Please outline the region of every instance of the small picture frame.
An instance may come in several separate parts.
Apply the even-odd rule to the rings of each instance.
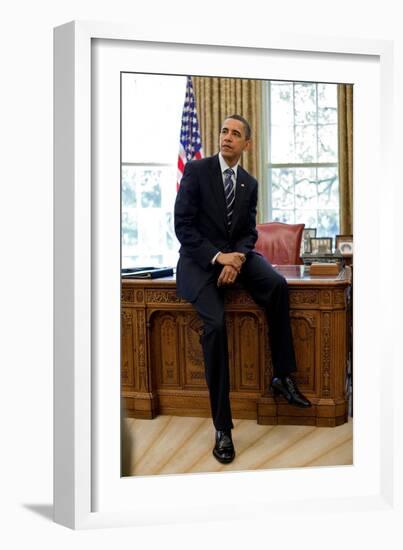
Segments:
[[[311,241],[310,243],[311,238],[315,238],[317,229],[315,228],[304,228],[303,233],[301,244],[301,253],[300,251],[301,256],[306,253],[311,253]]]
[[[336,251],[340,252],[343,256],[352,256],[353,254],[353,235],[336,235]]]
[[[314,255],[332,254],[332,237],[313,237],[315,238],[310,238],[311,254]]]

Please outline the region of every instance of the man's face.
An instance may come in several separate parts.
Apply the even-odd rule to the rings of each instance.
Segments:
[[[235,119],[227,118],[223,123],[220,134],[220,151],[223,157],[229,166],[235,165],[238,161],[243,151],[248,149],[251,141],[245,137],[245,125],[240,121]]]

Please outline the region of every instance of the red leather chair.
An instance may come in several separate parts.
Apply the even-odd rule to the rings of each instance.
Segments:
[[[256,251],[260,252],[264,256],[273,264],[280,265],[298,265],[303,263],[300,257],[301,241],[305,224],[289,224],[278,222],[268,222],[270,223],[257,224],[258,238],[255,247]]]

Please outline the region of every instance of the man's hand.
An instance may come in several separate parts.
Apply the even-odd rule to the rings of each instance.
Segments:
[[[245,254],[237,252],[232,252],[230,253],[220,253],[217,257],[216,262],[224,266],[230,266],[234,268],[239,274],[241,267],[245,260]]]
[[[225,265],[222,270],[218,278],[217,283],[218,288],[222,285],[230,284],[234,283],[237,277],[238,273],[238,272],[235,268],[230,265]]]

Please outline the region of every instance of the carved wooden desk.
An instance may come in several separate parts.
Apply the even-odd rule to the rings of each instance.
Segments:
[[[282,397],[274,398],[266,388],[273,372],[267,335],[269,329],[264,312],[241,287],[226,289],[226,313],[229,349],[231,385],[231,405],[234,418],[256,419],[259,424],[297,424],[323,426],[335,426],[347,422],[347,406],[345,388],[348,341],[347,319],[350,273],[348,268],[335,277],[311,277],[304,272],[304,266],[278,266],[278,270],[287,278],[290,292],[290,314],[298,369],[296,377],[302,391],[312,401],[313,407],[306,409],[291,407]],[[204,376],[204,366],[201,346],[199,342],[201,323],[191,305],[176,296],[175,277],[152,280],[122,279],[122,327],[121,331],[122,351],[121,370],[122,394],[126,415],[139,418],[152,418],[159,414],[208,417],[210,413],[208,394]]]

